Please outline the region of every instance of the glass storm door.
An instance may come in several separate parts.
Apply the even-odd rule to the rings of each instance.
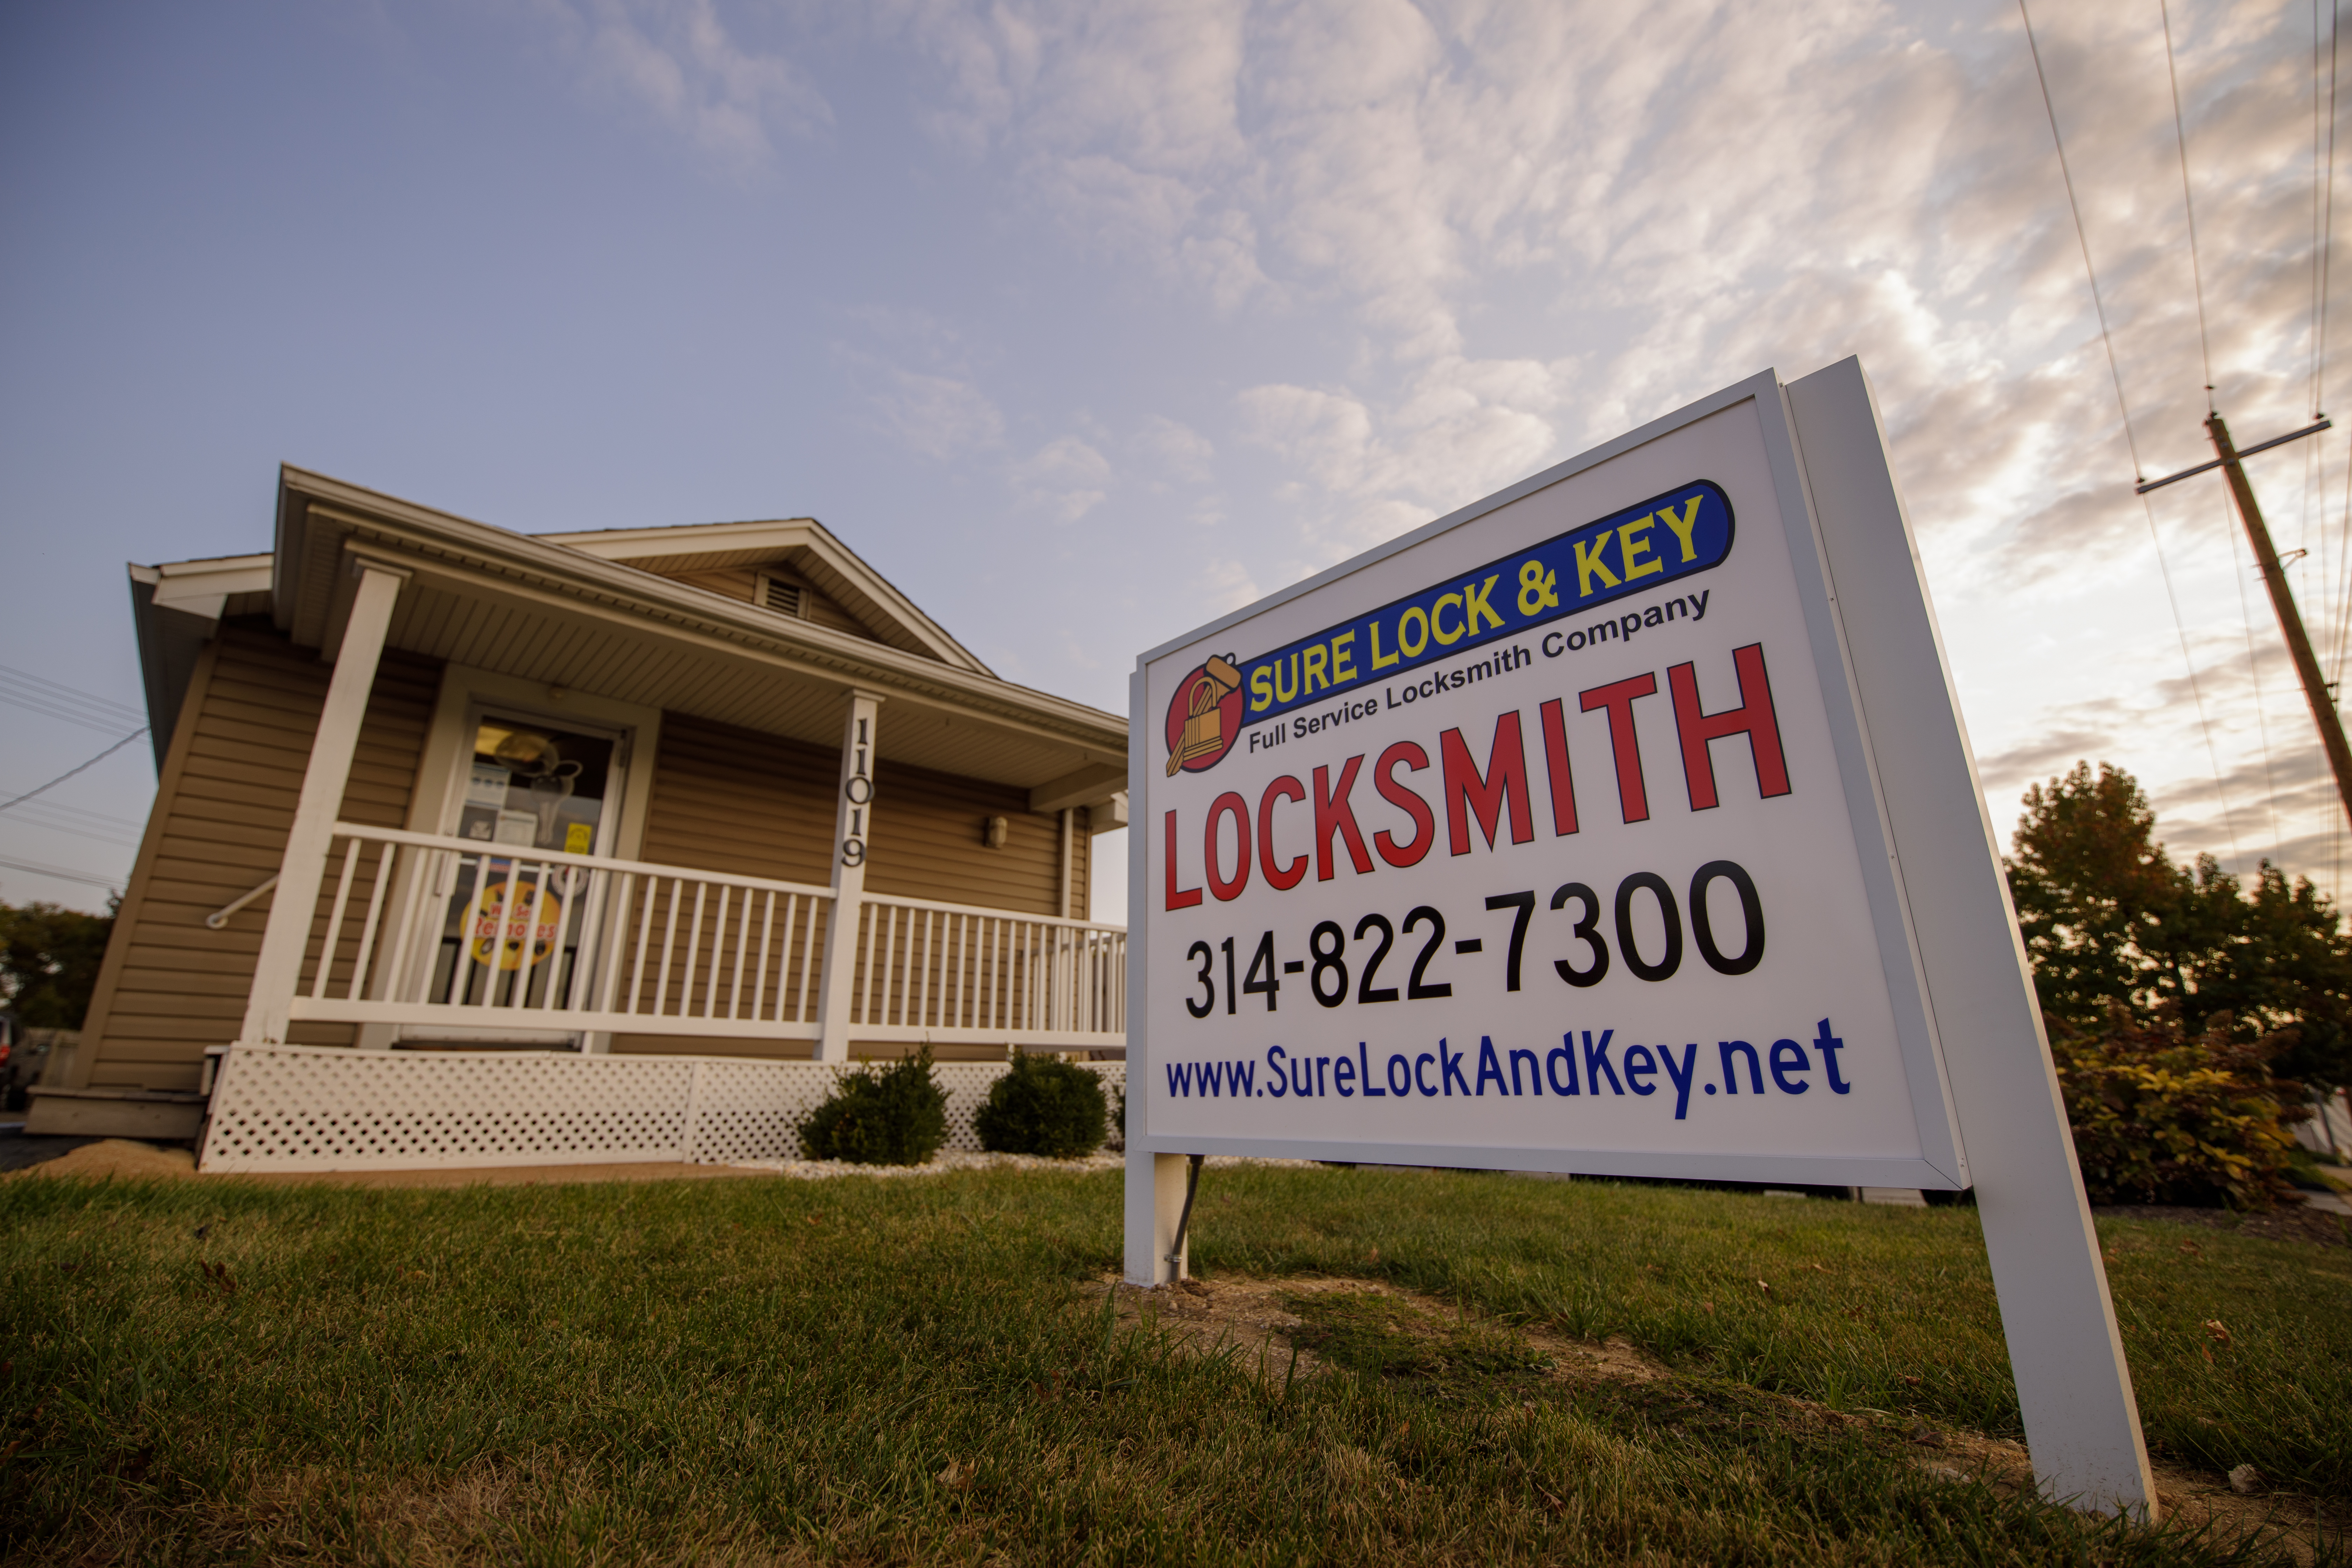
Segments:
[[[473,751],[465,762],[460,809],[455,835],[484,845],[481,853],[457,855],[454,886],[446,900],[428,998],[446,1004],[534,1008],[549,1002],[562,1008],[586,957],[579,951],[591,903],[603,893],[605,878],[584,868],[533,860],[533,853],[606,854],[618,807],[620,737],[565,729],[548,723],[483,713],[475,723]]]

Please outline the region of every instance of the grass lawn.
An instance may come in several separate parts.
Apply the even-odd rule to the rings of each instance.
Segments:
[[[1983,1486],[1930,1479],[1900,1438],[1921,1423],[2015,1436],[2017,1414],[1974,1215],[1446,1173],[1211,1168],[1196,1212],[1196,1270],[1207,1277],[1351,1276],[1420,1293],[1459,1311],[1441,1354],[1400,1335],[1381,1298],[1326,1292],[1298,1337],[1333,1370],[1305,1379],[1118,1324],[1101,1283],[1118,1260],[1118,1178],[995,1173],[897,1181],[768,1181],[408,1191],[201,1183],[1,1183],[0,1553],[20,1562],[1496,1562],[1758,1563],[2268,1561],[2273,1549],[2093,1521]],[[2176,1463],[2218,1468],[2251,1462],[2273,1482],[2352,1512],[2352,1251],[2119,1220],[2102,1226],[2150,1446]],[[1668,1382],[1625,1386],[1547,1376],[1512,1325],[1581,1338],[1622,1336],[1676,1371]],[[1803,1430],[1774,1413],[1781,1394],[1869,1416]]]

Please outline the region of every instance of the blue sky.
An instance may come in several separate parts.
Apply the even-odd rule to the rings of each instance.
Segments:
[[[19,4],[0,23],[0,666],[135,707],[140,700],[122,564],[266,549],[280,459],[524,531],[816,515],[1008,677],[1118,710],[1135,652],[1768,364],[1790,377],[1855,352],[1878,384],[1997,822],[2010,824],[2022,786],[2085,756],[2128,765],[2149,785],[2174,849],[2279,861],[2335,886],[2342,815],[2218,479],[2189,481],[2143,505],[2015,5],[1464,5],[716,0],[308,0],[302,4]],[[2243,442],[2305,423],[2313,399],[2313,9],[2184,3],[2173,8],[2214,395]],[[2205,373],[2159,15],[2152,0],[2036,16],[2146,472],[2200,460]],[[2347,431],[2256,461],[2255,474],[2331,668],[2345,629]],[[154,780],[143,744],[0,819],[0,861],[122,877]],[[0,707],[0,795],[31,787],[107,745],[111,725]],[[96,905],[105,888],[0,866],[0,897]],[[2339,322],[2319,389],[2340,390]]]

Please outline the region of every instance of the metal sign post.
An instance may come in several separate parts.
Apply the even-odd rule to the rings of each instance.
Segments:
[[[1852,359],[1787,386],[1763,374],[1142,656],[1132,686],[1127,1275],[1151,1284],[1181,1275],[1187,1155],[1250,1153],[1359,1162],[1801,1184],[1976,1188],[2040,1485],[2083,1506],[2153,1512],[2154,1495],[2100,1259],[2000,860],[1867,384]]]

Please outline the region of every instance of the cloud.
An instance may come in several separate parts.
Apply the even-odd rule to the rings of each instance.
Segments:
[[[2148,521],[2128,481],[2200,459],[2207,381],[2243,440],[2294,427],[2311,412],[2310,18],[2288,9],[2188,4],[2175,19],[2199,244],[2193,269],[2162,37],[2126,0],[2042,8],[2039,35],[2131,419],[2127,438],[2032,64],[2013,13],[1824,0],[1795,26],[1776,0],[1496,6],[1481,0],[1312,0],[1249,8],[1236,0],[898,0],[886,23],[938,73],[934,135],[1013,180],[1018,201],[1087,253],[1213,320],[1241,318],[1340,346],[1286,356],[1240,384],[1217,439],[1263,453],[1276,471],[1240,508],[1260,523],[1204,587],[1289,580],[1769,365],[1793,375],[1858,352],[1873,376],[1979,739],[2000,774],[2078,746],[2134,766],[2197,846],[2305,841],[2333,808],[2298,784],[2318,752],[2283,676],[2233,684],[2219,641],[2246,636],[2218,490],[2203,481],[2160,494],[2153,513],[2185,629],[2175,631]],[[2339,647],[2352,615],[2341,511],[2342,447],[2315,466],[2273,457],[2259,475],[2285,547],[2311,548],[2320,640]],[[2182,638],[2198,663],[2221,773],[2179,674]]]
[[[884,366],[885,384],[867,395],[887,430],[908,447],[928,458],[943,461],[1000,445],[1005,423],[995,404],[969,381]]]
[[[1213,557],[1204,562],[1198,575],[1202,602],[1213,618],[1252,603],[1265,595],[1248,568],[1238,561],[1223,557]]]
[[[1213,442],[1191,426],[1164,416],[1154,416],[1144,424],[1133,445],[1154,458],[1171,479],[1188,483],[1206,483],[1212,477],[1215,447]]]
[[[785,57],[745,48],[721,17],[715,0],[541,0],[539,8],[555,30],[560,47],[587,87],[648,114],[716,160],[738,170],[760,166],[772,154],[772,129],[800,136],[832,123],[832,107],[803,71]]]
[[[1028,504],[1041,508],[1060,523],[1076,522],[1105,499],[1112,474],[1111,464],[1097,448],[1072,435],[1052,441],[1013,468],[1015,489]]]

